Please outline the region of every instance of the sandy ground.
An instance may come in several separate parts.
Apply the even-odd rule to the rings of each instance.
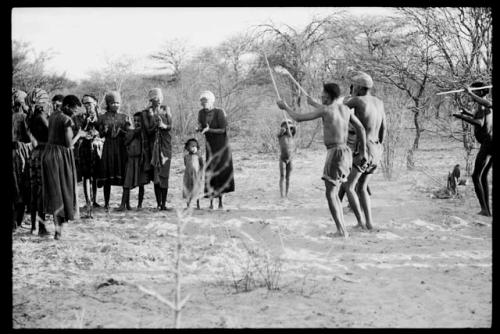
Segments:
[[[455,199],[434,199],[431,193],[440,186],[420,171],[404,172],[396,181],[386,182],[379,171],[372,180],[372,202],[375,230],[371,232],[357,230],[354,214],[346,207],[344,211],[350,239],[332,238],[335,228],[327,207],[321,175],[325,154],[324,148],[302,150],[296,155],[289,200],[279,198],[277,157],[273,154],[244,154],[235,144],[234,153],[236,191],[225,198],[225,210],[208,210],[208,200],[202,200],[202,209],[189,217],[183,235],[182,295],[191,294],[180,319],[183,327],[490,327],[492,322],[492,220],[478,215],[479,208],[471,183],[459,188],[463,197]],[[81,220],[66,225],[60,242],[30,234],[27,228],[13,233],[13,328],[106,328],[173,327],[173,311],[155,298],[140,291],[138,285],[154,291],[170,300],[174,299],[174,276],[172,272],[177,220],[176,212],[155,212],[152,185],[146,187],[145,210],[122,213],[95,211],[93,220]],[[459,144],[426,140],[415,158],[445,184],[446,174],[463,155]],[[184,208],[181,192],[183,167],[180,153],[172,162],[169,204],[177,208]],[[119,206],[121,188],[113,188],[111,206]],[[132,190],[131,205],[136,206],[137,190]],[[102,203],[101,189],[97,200]]]

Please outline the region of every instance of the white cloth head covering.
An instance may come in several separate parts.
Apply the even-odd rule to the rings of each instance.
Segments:
[[[207,91],[202,91],[200,95],[200,101],[202,98],[206,98],[207,99],[210,106],[214,106],[213,105],[215,101],[215,96],[211,91],[205,90]]]
[[[160,103],[160,105],[163,101],[163,94],[161,88],[152,88],[148,93],[148,98],[149,100],[154,99],[159,99]]]
[[[353,83],[359,86],[367,88],[372,88],[373,86],[373,81],[371,77],[371,76],[366,73],[360,71],[355,75],[351,79]]]

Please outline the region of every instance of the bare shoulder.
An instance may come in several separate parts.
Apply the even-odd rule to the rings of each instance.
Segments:
[[[343,103],[348,107],[350,108],[354,108],[359,105],[360,101],[361,101],[360,97],[356,96],[354,96],[350,98],[350,99]]]
[[[320,113],[325,114],[330,110],[330,106],[324,105],[320,105],[322,106],[317,107],[315,110]]]
[[[338,106],[339,109],[343,115],[349,117],[351,115],[352,111],[350,107],[344,104],[340,103]]]
[[[374,98],[377,102],[379,105],[384,106],[384,104],[383,100],[379,98],[374,96]]]

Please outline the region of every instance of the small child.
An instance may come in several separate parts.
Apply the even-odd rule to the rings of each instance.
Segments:
[[[285,197],[289,196],[288,195],[289,187],[289,182],[292,169],[292,153],[295,149],[294,138],[296,131],[296,129],[291,120],[286,120],[281,123],[280,130],[278,137],[280,148],[280,157],[279,161],[280,177],[280,182],[279,184],[281,197],[284,197],[283,190],[283,185],[284,177],[286,177],[286,186]],[[286,176],[284,175],[286,170]]]
[[[144,185],[148,183],[149,181],[148,175],[144,167],[145,160],[144,157],[144,146],[145,144],[142,129],[142,113],[137,111],[133,116],[134,129],[128,129],[125,135],[125,144],[128,156],[123,187],[122,201],[118,211],[131,210],[130,205],[130,190],[138,186],[139,188],[138,201],[137,210],[141,210],[144,196]]]
[[[184,156],[184,161],[185,169],[183,181],[183,198],[187,199],[187,208],[189,208],[192,200],[196,198],[197,209],[200,209],[199,198],[202,194],[204,185],[203,180],[203,160],[199,153],[200,147],[198,141],[194,138],[192,138],[187,140],[184,147],[187,152]]]

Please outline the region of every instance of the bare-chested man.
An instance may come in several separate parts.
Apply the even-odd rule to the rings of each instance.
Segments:
[[[326,197],[328,202],[329,208],[338,230],[336,234],[345,237],[349,237],[345,228],[341,203],[338,197],[338,190],[342,182],[345,182],[350,172],[352,164],[352,154],[350,149],[347,145],[348,127],[350,121],[355,128],[360,142],[359,150],[361,158],[365,158],[366,136],[363,126],[358,118],[350,112],[349,108],[345,106],[339,98],[340,94],[340,89],[336,83],[328,83],[323,85],[323,90],[321,98],[323,104],[311,112],[302,114],[294,111],[287,106],[285,102],[279,100],[277,103],[280,108],[286,110],[289,115],[297,122],[307,121],[322,118],[324,135],[324,142],[327,148],[327,155],[322,179],[325,181],[326,191]],[[310,105],[317,106],[317,104],[312,98],[308,97],[308,102]]]
[[[354,109],[354,113],[364,127],[366,134],[366,150],[367,160],[360,154],[353,156],[353,166],[346,185],[346,191],[349,201],[350,206],[354,213],[358,222],[358,227],[372,229],[373,225],[371,210],[371,204],[370,197],[367,191],[368,183],[373,173],[377,167],[381,159],[383,150],[383,141],[385,136],[386,126],[386,120],[383,102],[379,99],[371,95],[370,90],[373,86],[372,78],[364,72],[360,72],[352,78],[353,88],[353,97],[345,103],[349,108]],[[361,214],[360,203],[364,214],[365,221]],[[359,182],[358,192],[356,192],[356,184]]]
[[[486,216],[491,216],[491,212],[489,202],[489,187],[487,179],[488,173],[491,168],[493,161],[493,127],[492,102],[485,98],[489,93],[489,89],[485,89],[477,90],[475,95],[469,87],[465,87],[465,90],[477,104],[476,112],[473,114],[465,110],[460,114],[454,114],[452,115],[474,126],[474,134],[476,139],[481,145],[476,157],[474,169],[472,177],[473,179],[475,191],[481,207],[481,211],[478,214]],[[481,82],[475,82],[470,87],[482,87],[486,85]]]

